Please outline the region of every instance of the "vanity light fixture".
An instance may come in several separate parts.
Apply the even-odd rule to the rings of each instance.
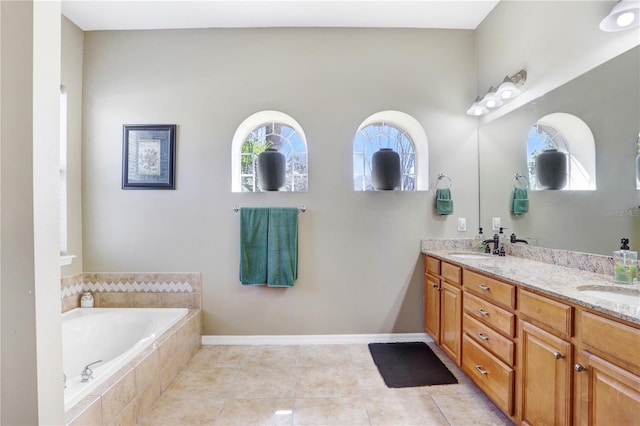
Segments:
[[[599,26],[602,31],[610,32],[621,31],[633,28],[640,26],[640,0],[620,0],[612,9],[610,13],[601,21]]]
[[[481,104],[482,98],[478,96],[474,102],[471,106],[467,111],[467,115],[478,116],[482,116],[488,114],[489,112],[488,108],[482,105]]]
[[[497,92],[494,87],[490,87],[488,91],[484,96],[480,102],[480,105],[490,109],[499,107],[503,105],[503,102],[501,98],[497,96]]]
[[[521,88],[525,83],[527,76],[527,72],[523,69],[511,76],[506,76],[497,89],[491,87],[483,97],[477,97],[473,104],[467,111],[467,115],[478,116],[482,116],[488,114],[490,110],[502,106],[506,100],[516,97],[521,93]]]
[[[520,87],[526,82],[527,74],[524,69],[510,77],[506,76],[502,83],[498,88],[496,94],[499,98],[504,99],[510,99],[518,96],[521,92]]]

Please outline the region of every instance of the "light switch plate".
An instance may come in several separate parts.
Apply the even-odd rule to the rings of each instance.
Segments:
[[[466,231],[466,218],[458,218],[458,231],[462,232]]]
[[[501,226],[501,219],[498,217],[494,217],[492,220],[492,230],[495,231],[499,231],[499,230]]]

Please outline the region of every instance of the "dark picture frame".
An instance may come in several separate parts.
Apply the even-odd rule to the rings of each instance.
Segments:
[[[176,124],[169,125],[123,125],[122,178],[122,189],[175,189],[175,163],[176,141]]]

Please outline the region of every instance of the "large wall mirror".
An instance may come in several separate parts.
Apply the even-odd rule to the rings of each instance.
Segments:
[[[479,137],[480,185],[480,222],[487,235],[492,234],[491,228],[492,218],[499,217],[507,235],[514,233],[519,237],[532,238],[539,246],[608,255],[619,248],[620,237],[629,237],[633,249],[640,249],[640,192],[637,185],[637,176],[640,172],[639,144],[640,120],[640,47],[635,47],[528,104],[480,127]],[[515,173],[530,177],[530,148],[527,143],[530,131],[540,119],[558,113],[575,116],[587,125],[595,143],[595,172],[590,172],[595,181],[595,189],[528,190],[529,206],[528,212],[516,215],[510,211]]]

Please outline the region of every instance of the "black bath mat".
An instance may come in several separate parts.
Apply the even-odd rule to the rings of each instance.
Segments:
[[[374,361],[387,386],[393,388],[413,387],[448,384],[457,384],[458,382],[456,378],[426,344],[422,342],[409,342],[407,343],[372,343],[368,345]]]

